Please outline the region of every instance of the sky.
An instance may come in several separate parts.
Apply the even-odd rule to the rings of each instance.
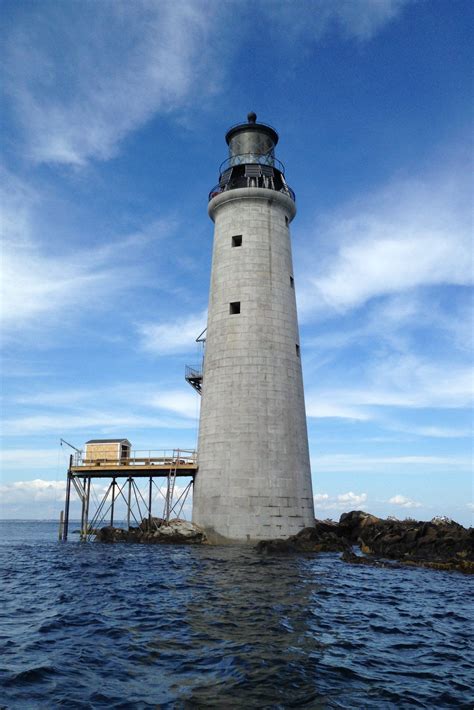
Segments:
[[[239,0],[33,2],[2,0],[0,215],[2,230],[2,431],[1,518],[57,518],[62,505],[69,450],[60,437],[81,449],[88,438],[127,437],[135,449],[196,448],[199,397],[184,380],[184,366],[200,363],[200,351],[195,339],[205,327],[214,228],[207,214],[208,191],[217,183],[219,165],[227,156],[225,131],[252,111],[280,132],[277,155],[296,194],[298,213],[291,227],[316,517],[338,519],[343,512],[359,508],[378,515],[427,519],[443,514],[465,525],[472,524],[472,345],[472,71],[473,3],[460,0]]]

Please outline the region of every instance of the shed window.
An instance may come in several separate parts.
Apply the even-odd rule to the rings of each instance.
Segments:
[[[230,314],[240,314],[240,302],[232,302],[231,301],[229,310]]]
[[[242,245],[242,235],[234,235],[236,236],[232,236],[232,247],[241,247]]]

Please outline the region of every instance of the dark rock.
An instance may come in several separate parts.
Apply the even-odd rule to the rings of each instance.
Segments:
[[[339,536],[338,532],[338,528],[336,524],[316,521],[314,527],[309,527],[305,528],[295,535],[283,540],[278,539],[274,540],[264,540],[259,542],[255,548],[260,552],[264,552],[268,554],[283,554],[293,552],[337,552],[349,549],[349,542],[344,538]]]
[[[456,523],[448,522],[440,524],[435,524],[430,522],[379,520],[368,525],[355,525],[352,530],[352,536],[357,535],[357,540],[363,549],[369,550],[371,554],[392,559],[432,562],[443,562],[447,563],[461,555],[468,561],[474,562],[474,530],[466,529]]]
[[[153,519],[150,523],[147,519],[147,524],[140,524],[140,526],[129,530],[107,526],[96,531],[96,541],[108,543],[117,542],[152,544],[201,544],[206,542],[206,537],[203,531],[191,523],[181,520],[173,520],[167,523],[158,519]],[[153,520],[160,520],[160,525],[152,525]]]
[[[362,511],[353,511],[341,515],[338,526],[342,534],[350,540],[354,542],[357,541],[361,531],[372,526],[382,522],[381,519]]]
[[[393,566],[393,560],[405,565],[423,566],[433,569],[455,570],[470,574],[474,573],[474,528],[467,529],[455,522],[446,518],[437,518],[430,522],[411,520],[381,519],[361,511],[353,511],[341,516],[339,523],[316,521],[314,527],[306,528],[286,540],[266,540],[258,543],[257,550],[270,554],[304,552],[343,552],[342,559],[352,564],[380,566]],[[350,547],[357,543],[365,556],[354,555]]]
[[[147,518],[143,518],[143,519],[138,527],[144,532],[154,532],[163,525],[166,521],[162,518],[152,517],[151,519]]]

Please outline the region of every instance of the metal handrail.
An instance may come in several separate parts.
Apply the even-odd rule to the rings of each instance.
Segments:
[[[275,168],[284,175],[285,173],[285,168],[282,162],[275,158],[272,153],[258,154],[260,153],[247,153],[231,156],[222,162],[219,168],[219,174],[221,175],[227,169],[238,165],[255,164],[267,165]]]
[[[279,190],[274,190],[274,188],[269,187],[263,188],[262,186],[254,185],[249,186],[245,185],[244,187],[249,187],[253,189],[268,189],[276,191],[286,195],[296,202],[296,198],[295,193],[291,187],[287,185]],[[229,190],[238,189],[234,187],[230,187],[226,186],[222,187],[218,184],[213,187],[209,193],[208,199],[210,202],[213,198],[222,193]]]
[[[121,466],[129,466],[140,465],[139,461],[150,464],[152,463],[168,467],[172,466],[189,465],[195,465],[197,460],[197,452],[194,450],[174,449],[176,450],[133,450],[129,456],[117,458],[111,458],[96,456],[92,458],[87,457],[83,454],[77,454],[73,459],[73,467],[100,465]]]
[[[202,377],[202,368],[195,369],[197,368],[187,365],[185,367],[185,378],[190,377]]]

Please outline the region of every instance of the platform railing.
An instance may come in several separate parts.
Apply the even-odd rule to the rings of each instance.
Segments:
[[[275,189],[268,186],[257,185],[253,184],[248,185],[246,179],[242,178],[240,179],[241,184],[237,184],[237,181],[233,181],[232,184],[223,187],[218,184],[211,189],[208,196],[209,202],[218,195],[226,191],[240,188],[249,187],[253,189],[262,189],[263,186],[267,189]],[[274,190],[286,195],[296,203],[296,198],[295,193],[292,188],[287,185],[278,190]]]
[[[263,154],[257,153],[247,153],[241,154],[234,155],[228,158],[221,163],[219,170],[220,176],[225,170],[238,165],[259,164],[273,167],[283,174],[285,173],[285,169],[284,165],[280,160],[276,159],[272,153],[267,153]]]
[[[178,449],[168,450],[133,450],[129,456],[120,458],[114,457],[101,457],[100,454],[88,458],[84,453],[76,454],[73,458],[73,467],[90,466],[113,466],[128,467],[150,465],[160,466],[166,468],[178,468],[186,465],[195,466],[197,461],[197,454],[196,450]]]
[[[191,378],[195,378],[202,377],[202,367],[200,366],[194,366],[186,365],[185,368],[185,377],[186,379]]]

